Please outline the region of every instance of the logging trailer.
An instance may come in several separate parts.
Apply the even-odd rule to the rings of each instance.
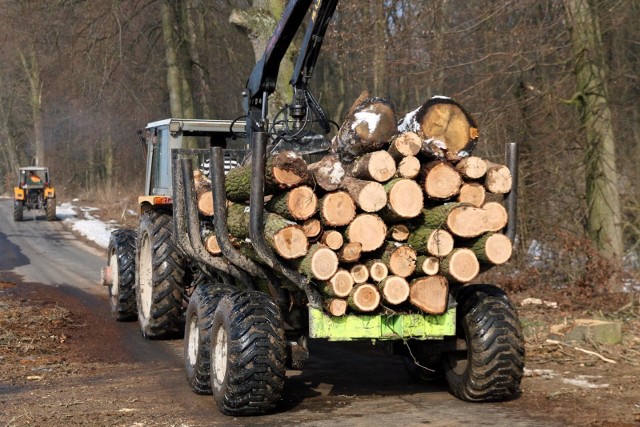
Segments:
[[[495,286],[452,284],[446,288],[440,312],[411,309],[356,311],[336,316],[321,289],[329,280],[319,280],[301,265],[284,261],[281,253],[274,253],[274,230],[264,231],[271,213],[265,211],[266,179],[273,174],[267,159],[280,149],[311,162],[328,152],[330,144],[321,133],[327,134],[331,124],[307,88],[329,20],[338,0],[290,0],[261,60],[255,65],[243,94],[247,116],[238,121],[180,119],[174,118],[148,123],[144,140],[147,154],[145,192],[139,199],[140,217],[138,230],[118,230],[112,233],[102,280],[108,286],[113,317],[120,321],[137,319],[143,335],[151,339],[184,336],[184,359],[188,384],[196,394],[212,394],[221,412],[230,415],[266,414],[278,406],[287,368],[301,369],[309,356],[307,339],[323,339],[335,341],[367,340],[384,342],[391,351],[402,356],[410,376],[421,381],[445,377],[453,396],[475,402],[508,400],[518,394],[524,367],[524,342],[515,309],[504,292]],[[280,62],[313,2],[314,11],[291,80],[295,94],[283,120],[268,121],[267,100],[274,90]],[[242,166],[251,173],[245,176],[248,205],[229,204],[229,177]],[[510,216],[506,234],[512,240],[515,233],[515,184],[505,202]],[[203,174],[209,177],[209,213],[204,218],[199,207]],[[247,238],[239,238],[228,231],[237,225],[230,216],[233,209],[244,222]],[[345,233],[338,227],[323,242],[338,247]],[[511,146],[506,161],[512,171],[517,167],[515,149]],[[213,234],[218,256],[202,242]],[[292,240],[301,227],[294,224],[284,238]],[[321,129],[320,135],[309,131],[312,124]],[[346,299],[333,298],[346,308]]]

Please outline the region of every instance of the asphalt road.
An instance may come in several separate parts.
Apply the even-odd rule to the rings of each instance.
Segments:
[[[238,419],[212,413],[212,397],[191,394],[182,373],[182,351],[180,341],[146,341],[138,334],[136,323],[120,323],[120,327],[128,345],[123,350],[129,354],[132,361],[160,362],[170,375],[163,376],[166,380],[157,393],[163,394],[179,407],[187,407],[195,420],[212,419],[216,425],[241,425],[368,426],[391,425],[412,426],[419,425],[442,426],[540,426],[559,425],[540,414],[524,415],[531,412],[517,404],[469,404],[456,399],[450,395],[443,384],[426,386],[413,383],[407,376],[399,359],[365,343],[334,343],[315,341],[310,343],[311,357],[303,371],[290,371],[283,395],[282,409],[273,415]],[[83,303],[104,311],[106,290],[98,285],[100,269],[106,260],[104,253],[81,242],[58,221],[48,222],[29,213],[25,214],[25,221],[15,224],[12,219],[12,200],[2,199],[0,205],[0,278],[58,286],[79,297]]]

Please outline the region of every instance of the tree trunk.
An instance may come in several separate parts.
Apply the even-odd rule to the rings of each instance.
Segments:
[[[34,165],[41,166],[46,166],[45,152],[44,147],[44,127],[42,113],[42,93],[43,85],[40,75],[40,67],[36,53],[35,46],[31,46],[28,59],[21,51],[20,55],[21,62],[29,83],[29,99],[32,112],[32,124],[34,133],[35,161]]]
[[[570,28],[572,44],[576,60],[575,67],[578,96],[575,97],[580,112],[586,135],[585,163],[586,171],[587,226],[590,237],[601,254],[613,260],[623,255],[621,204],[617,186],[619,182],[616,163],[615,142],[612,117],[609,102],[604,51],[599,23],[595,8],[586,0],[565,0],[564,4]],[[612,289],[621,286],[612,280]]]

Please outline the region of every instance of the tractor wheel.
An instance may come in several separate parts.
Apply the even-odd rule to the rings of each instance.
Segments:
[[[240,416],[265,414],[273,410],[280,399],[285,377],[286,350],[284,330],[280,312],[275,302],[266,294],[256,291],[240,291],[222,298],[214,315],[211,333],[211,384],[214,397],[221,412],[228,415]]]
[[[54,221],[57,219],[56,214],[56,199],[54,198],[47,198],[46,201],[46,217],[47,221]]]
[[[521,326],[514,308],[505,293],[500,289],[491,285],[472,285],[460,288],[456,297],[458,304],[457,337],[466,341],[467,350],[451,352],[445,355],[445,364],[446,378],[453,395],[463,400],[473,402],[502,401],[511,399],[517,395],[523,374],[525,349]]]
[[[180,336],[183,331],[184,321],[184,311],[182,306],[184,270],[184,261],[172,238],[172,216],[163,210],[150,210],[141,216],[136,255],[136,298],[139,324],[143,335],[147,338],[168,338]]]
[[[14,221],[17,222],[23,221],[24,202],[22,201],[15,201],[14,204]]]
[[[109,257],[108,264],[111,268],[112,279],[109,288],[109,294],[111,310],[113,317],[118,321],[124,321],[135,320],[137,314],[136,309],[135,282],[136,232],[133,230],[123,229],[112,232],[110,239],[108,250]]]
[[[211,329],[214,313],[221,298],[234,292],[236,288],[220,283],[211,285],[207,284],[201,284],[197,286],[190,299],[185,318],[185,331],[183,343],[185,368],[187,381],[196,394],[211,394],[210,369],[210,347]]]

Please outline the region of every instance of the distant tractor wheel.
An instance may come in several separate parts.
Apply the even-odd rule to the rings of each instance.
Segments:
[[[265,414],[272,411],[280,399],[285,377],[286,350],[284,330],[280,312],[274,300],[264,293],[253,291],[240,291],[222,298],[214,315],[211,331],[211,384],[214,397],[221,412],[228,415],[240,416]]]
[[[22,201],[15,201],[14,204],[14,221],[17,222],[23,221],[24,202]]]
[[[185,333],[183,343],[186,378],[193,391],[198,394],[211,394],[210,369],[210,345],[211,329],[214,313],[221,298],[234,292],[236,288],[223,284],[201,284],[196,287],[190,299],[185,318]]]
[[[466,342],[466,350],[450,352],[445,355],[445,364],[446,378],[452,394],[463,400],[473,402],[502,401],[511,399],[517,395],[523,374],[525,349],[521,326],[514,308],[505,293],[497,287],[490,285],[472,285],[460,288],[456,297],[458,304],[457,336]]]
[[[184,320],[184,311],[182,305],[184,272],[184,262],[172,238],[172,216],[165,211],[161,210],[150,210],[141,216],[136,257],[136,298],[139,324],[143,335],[147,338],[167,338],[180,336],[183,332]]]
[[[108,250],[109,257],[108,262],[111,272],[111,278],[109,286],[109,294],[111,310],[113,317],[119,321],[124,321],[135,320],[137,314],[136,307],[135,282],[136,232],[133,230],[123,229],[112,232],[110,239]]]
[[[47,221],[54,221],[57,219],[56,214],[56,199],[54,198],[47,198],[46,201],[46,217]]]

